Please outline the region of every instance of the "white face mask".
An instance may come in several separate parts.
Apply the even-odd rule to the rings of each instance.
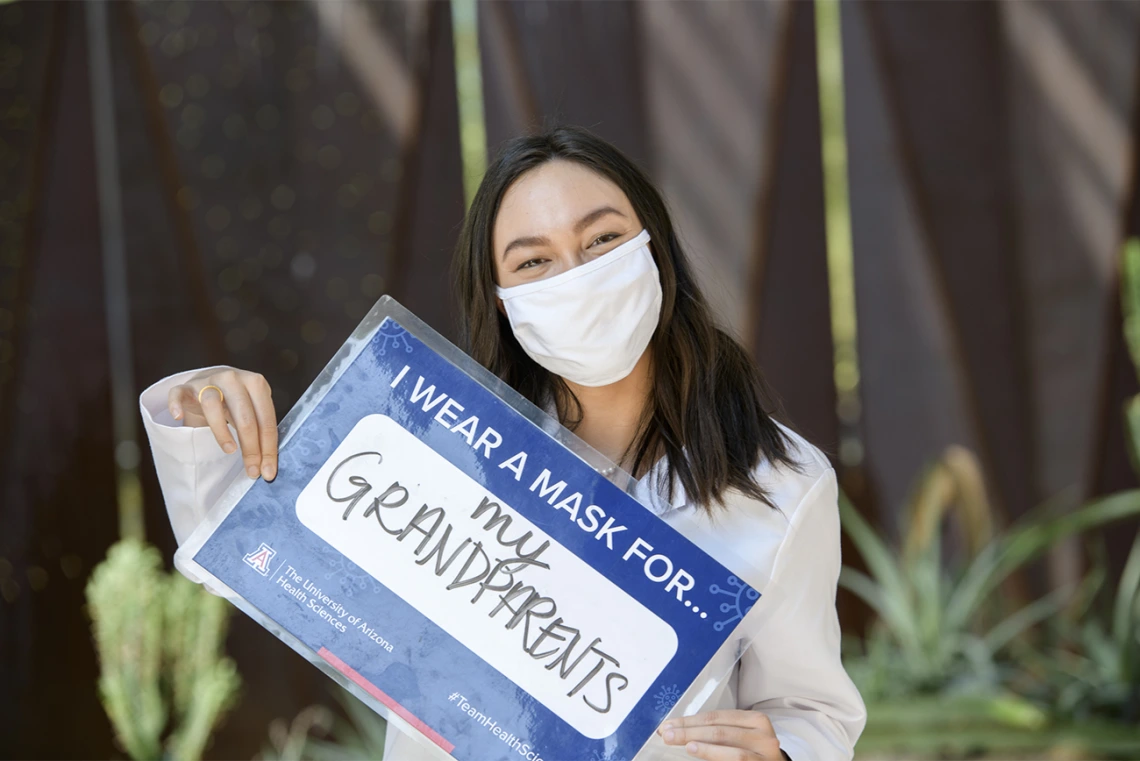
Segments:
[[[649,248],[650,235],[643,229],[637,236],[596,259],[553,277],[508,288],[497,288],[515,336],[528,355],[543,367],[565,379],[584,386],[602,386],[616,382],[628,376],[644,352],[658,324],[662,301],[662,293],[658,271]]]

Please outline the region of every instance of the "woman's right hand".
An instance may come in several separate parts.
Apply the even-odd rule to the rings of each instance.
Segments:
[[[233,453],[237,447],[226,423],[232,423],[237,432],[247,474],[253,479],[260,475],[269,481],[276,476],[278,456],[277,421],[269,384],[262,374],[231,368],[215,368],[195,375],[185,383],[174,387],[169,391],[168,404],[171,415],[191,427],[209,427],[224,452]]]

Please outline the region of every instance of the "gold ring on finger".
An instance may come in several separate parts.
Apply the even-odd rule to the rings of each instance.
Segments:
[[[218,386],[210,384],[212,385],[207,385],[200,389],[197,395],[197,397],[200,404],[202,400],[202,395],[204,391],[211,388],[217,390],[219,397],[219,402],[224,402],[224,395],[221,389]]]

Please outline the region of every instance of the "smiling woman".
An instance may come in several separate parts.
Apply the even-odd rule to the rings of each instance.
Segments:
[[[714,323],[657,189],[619,150],[580,128],[563,128],[510,141],[488,170],[473,201],[454,256],[454,273],[462,316],[462,349],[638,479],[635,497],[761,595],[762,618],[746,617],[712,665],[728,676],[706,697],[701,714],[669,720],[636,760],[659,759],[665,745],[683,746],[692,757],[715,761],[793,758],[797,761],[849,760],[866,718],[863,702],[840,661],[840,634],[835,604],[840,558],[836,476],[825,457],[812,445],[770,416],[761,372],[739,343]],[[265,377],[233,368],[211,368],[168,377],[143,393],[142,406],[170,516],[180,542],[186,539],[224,484],[243,463],[250,477],[275,478],[277,462],[276,416]],[[407,761],[431,758],[413,739],[389,730],[385,757]],[[179,423],[213,436],[208,441],[180,429]],[[749,607],[736,599],[741,618]],[[560,747],[561,759],[574,750]]]
[[[712,509],[730,488],[766,502],[765,489],[751,473],[761,460],[794,468],[785,437],[764,407],[768,394],[758,369],[739,343],[716,326],[672,226],[664,201],[645,175],[617,149],[582,129],[562,128],[540,136],[519,139],[509,144],[488,170],[469,211],[455,257],[456,288],[463,312],[461,346],[538,406],[557,408],[560,419],[580,436],[639,478],[662,459],[660,489],[672,496],[674,479],[698,504]]]
[[[763,633],[737,665],[728,688],[707,701],[709,711],[662,727],[662,739],[704,759],[773,758],[848,759],[866,718],[862,702],[839,661],[839,634],[834,602],[839,556],[835,477],[820,452],[772,418],[766,409],[768,397],[760,372],[742,347],[714,323],[659,193],[638,167],[618,150],[585,130],[566,127],[509,142],[485,175],[468,214],[454,258],[456,289],[462,310],[462,348],[536,404],[553,412],[583,439],[642,480],[649,502],[654,490],[666,497],[661,515],[713,555],[750,558],[759,566],[741,573],[762,588],[791,595],[787,611],[774,606]]]

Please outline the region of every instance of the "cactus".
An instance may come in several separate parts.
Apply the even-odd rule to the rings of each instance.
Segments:
[[[101,665],[99,693],[122,748],[135,760],[164,758],[199,760],[217,723],[235,699],[240,683],[234,663],[221,655],[230,610],[225,602],[177,574],[165,574],[158,550],[136,540],[124,540],[112,547],[106,560],[96,568],[86,589],[95,642]]]
[[[161,692],[163,614],[161,602],[163,591],[161,561],[157,551],[138,542],[126,541],[112,547],[106,560],[95,569],[86,590],[101,667],[98,692],[123,748],[133,759],[154,759],[161,755],[161,734],[167,721],[167,711]]]

